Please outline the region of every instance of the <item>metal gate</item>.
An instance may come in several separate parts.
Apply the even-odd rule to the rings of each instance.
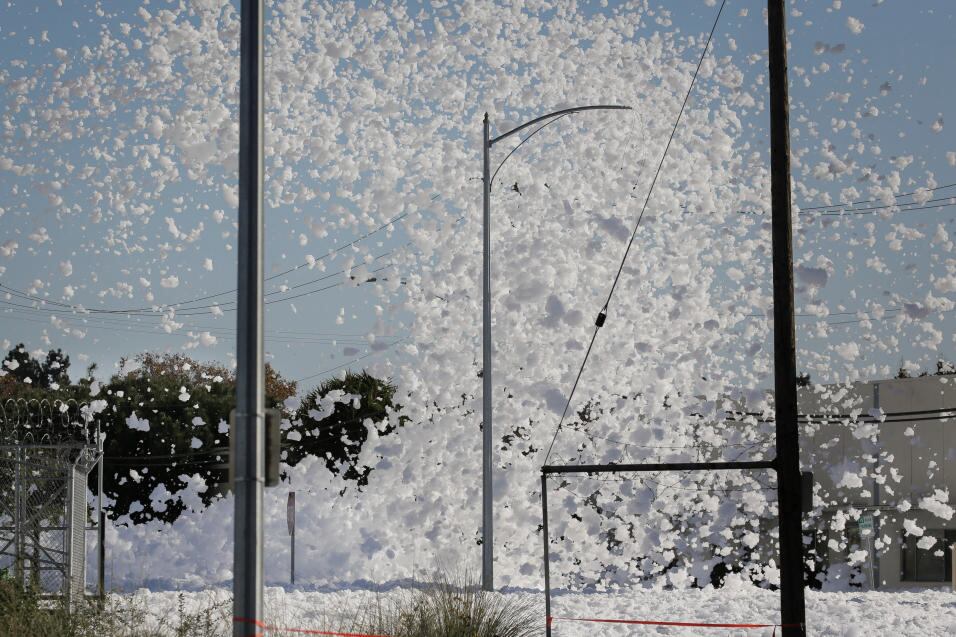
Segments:
[[[88,524],[87,475],[102,459],[102,438],[88,406],[73,402],[28,401],[20,399],[0,403],[0,569],[25,587],[43,596],[63,596],[72,603],[82,598],[85,590],[86,566],[86,547],[85,534]]]

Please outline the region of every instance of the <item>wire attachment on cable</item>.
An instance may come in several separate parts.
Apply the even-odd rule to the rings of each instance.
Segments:
[[[595,327],[599,328],[603,327],[605,323],[607,315],[607,307],[605,306],[599,313],[595,321]]]

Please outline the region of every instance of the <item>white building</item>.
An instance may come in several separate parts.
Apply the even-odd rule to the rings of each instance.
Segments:
[[[956,517],[949,503],[950,494],[956,494],[956,376],[927,376],[841,385],[813,386],[800,389],[799,409],[801,416],[801,465],[813,471],[815,483],[814,506],[817,534],[815,548],[830,580],[849,578],[868,587],[889,588],[939,585],[952,580],[952,553],[949,547],[956,542]]]

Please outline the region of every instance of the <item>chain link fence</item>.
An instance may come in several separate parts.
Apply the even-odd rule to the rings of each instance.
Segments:
[[[0,405],[0,571],[41,595],[64,596],[72,600],[82,597],[85,587],[85,533],[89,517],[87,502],[87,476],[102,456],[99,430],[93,427],[88,407],[72,402],[10,400]]]

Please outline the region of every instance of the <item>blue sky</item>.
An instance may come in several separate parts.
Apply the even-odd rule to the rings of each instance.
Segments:
[[[865,153],[859,161],[885,167],[901,154],[914,156],[897,192],[923,187],[930,172],[940,185],[956,182],[956,171],[945,155],[956,149],[947,126],[956,91],[950,79],[954,6],[944,1],[912,3],[864,0],[839,3],[795,2],[789,20],[793,147],[812,149],[803,159],[812,163],[824,138],[843,150],[853,141],[839,120],[856,121],[868,147],[880,146],[880,156]],[[235,253],[225,247],[233,242],[235,210],[223,204],[221,186],[236,181],[224,169],[202,184],[186,179],[168,185],[154,202],[154,221],[141,231],[145,241],[154,245],[169,239],[164,217],[171,216],[185,235],[202,221],[206,228],[198,242],[178,244],[164,259],[124,251],[122,239],[107,244],[104,225],[81,220],[61,221],[41,193],[31,191],[31,181],[0,170],[1,243],[15,236],[21,248],[14,258],[0,260],[5,268],[0,283],[24,291],[37,279],[46,282],[54,300],[65,283],[77,288],[71,302],[99,308],[139,308],[145,305],[138,289],[133,299],[97,295],[118,281],[148,276],[157,305],[215,295],[234,288]],[[304,268],[271,280],[266,291],[277,292],[283,284],[311,294],[289,300],[294,291],[274,295],[267,311],[267,349],[271,359],[284,375],[317,383],[319,372],[353,362],[355,368],[376,354],[366,336],[375,332],[379,349],[403,337],[411,317],[389,308],[378,308],[372,285],[348,287],[337,277],[321,278],[340,269],[347,247],[322,271]],[[929,241],[938,222],[952,227],[953,207],[893,215],[809,223],[804,231],[808,241],[796,249],[797,259],[813,266],[821,255],[831,260],[835,270],[817,296],[833,312],[863,308],[867,299],[880,298],[889,307],[923,289],[945,259]],[[155,318],[120,313],[86,320],[61,314],[61,318],[86,332],[82,339],[51,329],[48,314],[10,306],[19,300],[11,297],[1,317],[3,338],[32,348],[61,347],[73,356],[78,368],[95,361],[105,376],[119,358],[148,350],[181,351],[187,331],[211,333],[219,342],[187,351],[193,356],[229,361],[234,350],[235,314],[179,316],[185,327],[170,335],[158,329]],[[137,22],[136,5],[124,2],[58,7],[55,3],[11,2],[0,9],[0,67],[13,77],[46,72],[58,62],[54,48],[67,50],[74,74],[95,70],[81,59],[82,46],[94,46],[106,27],[119,38],[124,22]],[[266,276],[274,275],[359,239],[379,265],[389,263],[389,253],[406,243],[402,229],[376,231],[378,224],[329,226],[325,237],[307,236],[308,246],[300,246],[304,218],[312,216],[319,225],[347,211],[361,215],[346,199],[333,194],[329,199],[267,209]],[[731,55],[737,62],[766,48],[766,31],[761,18],[762,1],[729,2],[717,31],[711,56]],[[701,1],[668,2],[671,24],[651,24],[647,31],[677,29],[687,33],[706,33],[717,7]],[[848,323],[825,336],[813,336],[812,319],[799,320],[800,367],[812,366],[829,345],[851,339],[859,324]],[[927,354],[911,351],[906,338],[854,366],[871,366],[877,376],[908,358],[928,364]],[[19,132],[6,144],[13,149],[21,139],[24,157],[36,155],[46,162],[79,157],[90,149],[63,139],[52,149],[28,149],[26,139]],[[888,250],[884,237],[902,220],[927,236],[906,242],[900,251]],[[754,110],[745,120],[754,148],[766,154],[766,111]],[[841,189],[860,185],[838,177],[830,181],[804,176],[795,165],[798,180],[838,199]],[[875,224],[875,247],[849,245],[867,221]],[[63,197],[90,198],[89,188],[64,180]],[[612,13],[615,4],[583,3],[585,14]],[[24,237],[45,227],[51,240],[35,244]],[[936,328],[952,333],[952,313],[936,318]],[[888,274],[880,274],[865,264],[874,257],[886,261]],[[876,338],[892,338],[896,329],[889,323],[872,331]],[[953,342],[947,338],[939,348],[941,357],[956,358]],[[158,280],[173,274],[180,280],[176,288],[161,288]],[[799,188],[794,200],[801,205],[819,205],[819,197],[805,202]],[[872,105],[880,112],[876,117],[856,116]],[[133,108],[119,110],[125,124],[131,123]],[[442,206],[440,188],[425,194]],[[60,263],[69,260],[73,274],[64,277]],[[853,17],[863,25],[858,34],[847,19]],[[810,122],[821,131],[816,139],[810,135]],[[203,267],[207,257],[214,261],[211,272]],[[216,209],[223,211],[223,221],[213,220]],[[109,121],[102,132],[109,147]],[[226,294],[210,300],[233,300]],[[931,127],[941,119],[940,133]],[[476,150],[476,175],[481,162]],[[801,293],[798,305],[810,298]],[[153,2],[150,11],[165,5]]]

